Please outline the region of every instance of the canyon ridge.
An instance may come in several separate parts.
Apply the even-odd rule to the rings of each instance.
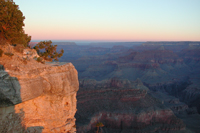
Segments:
[[[62,47],[65,51],[63,57],[61,57],[60,61],[73,63],[78,72],[80,86],[77,95],[77,112],[75,116],[77,120],[76,124],[78,132],[91,133],[96,131],[96,125],[99,121],[105,125],[100,128],[102,132],[108,133],[151,132],[199,132],[200,114],[200,103],[199,99],[200,93],[200,66],[200,42],[101,42],[84,44],[78,43],[56,42],[53,44],[58,44],[58,49]]]

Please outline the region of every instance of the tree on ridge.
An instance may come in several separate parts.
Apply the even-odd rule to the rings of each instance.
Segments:
[[[16,3],[12,1],[14,0],[0,0],[0,38],[1,38],[7,41],[12,44],[17,44],[22,45],[26,48],[31,39],[31,36],[26,35],[23,28],[24,25],[24,21],[25,17],[24,17],[22,12],[19,9],[18,5],[14,4]]]
[[[97,132],[95,133],[99,133],[99,127],[103,127],[104,126],[103,123],[99,122],[96,124],[97,130]]]

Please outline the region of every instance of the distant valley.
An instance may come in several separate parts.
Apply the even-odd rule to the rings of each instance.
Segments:
[[[191,132],[196,132],[200,131],[199,123],[200,119],[200,42],[122,42],[94,43],[86,45],[78,45],[75,43],[57,42],[58,50],[63,48],[65,52],[63,57],[59,58],[61,62],[72,62],[78,71],[80,88],[77,94],[77,110],[76,117],[77,131],[91,132],[95,132],[95,125],[97,122],[101,122],[105,125],[101,129],[102,132],[114,132],[119,133],[131,132],[164,131]]]

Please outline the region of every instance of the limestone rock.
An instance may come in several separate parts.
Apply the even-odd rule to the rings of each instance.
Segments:
[[[69,63],[62,65],[55,66],[44,64],[39,63],[32,59],[31,59],[24,63],[23,56],[18,56],[15,52],[12,58],[5,56],[1,57],[0,64],[0,122],[0,130],[6,132],[14,132],[18,133],[27,132],[47,133],[68,132],[72,133],[76,132],[75,121],[74,116],[76,112],[76,94],[78,90],[79,86],[78,79],[78,74],[76,70],[73,65]]]
[[[39,56],[36,51],[35,49],[31,49],[27,48],[28,49],[24,49],[23,52],[23,58],[30,59],[30,58],[34,58],[37,57],[35,58],[39,57]]]

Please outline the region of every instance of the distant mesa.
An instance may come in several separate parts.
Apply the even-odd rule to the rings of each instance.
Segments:
[[[146,42],[142,44],[144,46],[151,45],[155,46],[160,45],[200,45],[200,42],[196,42],[195,40],[195,42],[189,41],[171,41],[173,42],[167,41],[163,41],[159,42]]]

